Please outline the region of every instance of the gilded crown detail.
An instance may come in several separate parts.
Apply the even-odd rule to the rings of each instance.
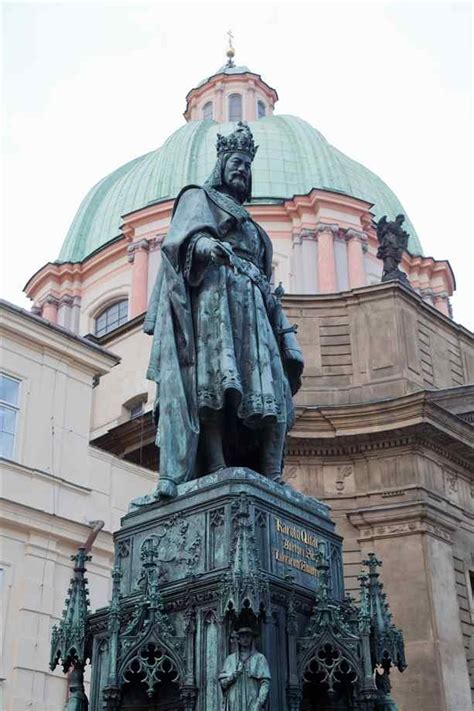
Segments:
[[[246,122],[239,121],[237,125],[237,129],[232,133],[226,136],[217,133],[217,154],[220,155],[231,152],[235,152],[237,151],[246,153],[253,160],[257,151],[258,147],[255,145],[252,133]]]

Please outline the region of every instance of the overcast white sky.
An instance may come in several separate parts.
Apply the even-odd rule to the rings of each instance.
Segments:
[[[459,287],[453,300],[455,320],[474,329],[472,217],[471,50],[471,8],[468,2],[371,2],[271,2],[165,3],[98,2],[2,3],[3,19],[3,297],[23,306],[28,303],[21,291],[28,278],[44,263],[55,259],[81,200],[94,183],[125,162],[157,147],[182,124],[186,92],[225,62],[226,32],[232,26],[237,62],[248,65],[280,93],[276,111],[301,116],[321,131],[330,143],[376,172],[397,194],[416,227],[426,255],[450,261]]]

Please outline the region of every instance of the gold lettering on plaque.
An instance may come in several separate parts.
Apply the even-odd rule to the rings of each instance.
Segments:
[[[318,576],[318,571],[316,567],[319,549],[318,540],[315,535],[302,528],[284,523],[277,517],[275,517],[275,528],[278,535],[277,540],[279,547],[272,550],[276,561],[316,577]]]

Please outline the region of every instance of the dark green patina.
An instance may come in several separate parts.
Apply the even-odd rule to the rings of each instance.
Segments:
[[[228,658],[239,650],[235,631],[249,628],[255,636],[255,650],[268,661],[271,678],[266,708],[277,711],[326,708],[383,711],[395,708],[390,696],[389,672],[393,665],[405,669],[403,638],[393,623],[377,570],[380,564],[372,553],[364,563],[369,570],[360,577],[361,595],[359,604],[344,594],[341,541],[330,518],[327,506],[288,487],[283,487],[247,469],[237,468],[182,484],[176,498],[137,508],[125,516],[115,538],[115,562],[111,605],[92,614],[77,614],[78,626],[72,629],[69,607],[60,626],[62,643],[54,646],[54,659],[65,654],[66,664],[92,662],[91,710],[153,710],[214,711],[239,708],[223,704],[223,693],[219,679],[230,663]],[[74,610],[85,609],[86,590],[79,581],[84,572],[76,570],[73,584],[81,591],[82,607],[73,602]]]
[[[277,296],[269,288],[271,247],[264,231],[251,221],[241,204],[251,190],[250,162],[256,150],[248,128],[241,125],[229,138],[219,137],[217,165],[203,189],[192,185],[177,202],[176,218],[163,246],[163,264],[144,327],[154,335],[149,374],[157,383],[156,413],[159,419],[160,473],[156,495],[135,500],[116,534],[111,605],[89,614],[85,566],[91,541],[79,550],[63,619],[53,631],[51,669],[61,660],[65,673],[72,669],[68,711],[87,711],[82,674],[87,658],[92,661],[91,711],[257,711],[265,708],[274,711],[395,711],[388,680],[391,667],[405,668],[403,638],[393,622],[377,569],[380,564],[372,553],[364,563],[369,572],[361,574],[359,604],[344,594],[341,539],[336,533],[327,506],[280,483],[284,437],[294,418],[291,396],[299,386],[303,360],[291,326],[284,320]]]

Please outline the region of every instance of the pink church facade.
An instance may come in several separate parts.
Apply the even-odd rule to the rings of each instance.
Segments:
[[[274,251],[274,283],[282,282],[287,294],[301,294],[336,293],[380,282],[382,266],[376,255],[378,245],[371,202],[340,192],[315,187],[306,194],[299,194],[277,202],[260,200],[248,207],[251,214],[266,230],[272,240]],[[133,318],[145,311],[150,291],[159,266],[161,244],[170,224],[174,199],[165,199],[124,214],[116,226],[116,238],[102,245],[80,261],[49,262],[31,278],[24,289],[33,302],[33,311],[47,319],[81,334],[93,333],[96,316],[110,304],[122,299],[128,301],[128,317]],[[261,78],[244,67],[242,73],[228,73],[221,71],[187,94],[184,116],[188,122],[202,121],[207,110],[209,118],[218,122],[227,122],[235,109],[231,104],[233,97],[241,97],[236,115],[245,120],[258,122],[258,111],[264,119],[272,116],[278,96]],[[401,267],[407,274],[412,287],[423,301],[447,316],[451,315],[449,299],[456,286],[449,262],[406,252]]]

